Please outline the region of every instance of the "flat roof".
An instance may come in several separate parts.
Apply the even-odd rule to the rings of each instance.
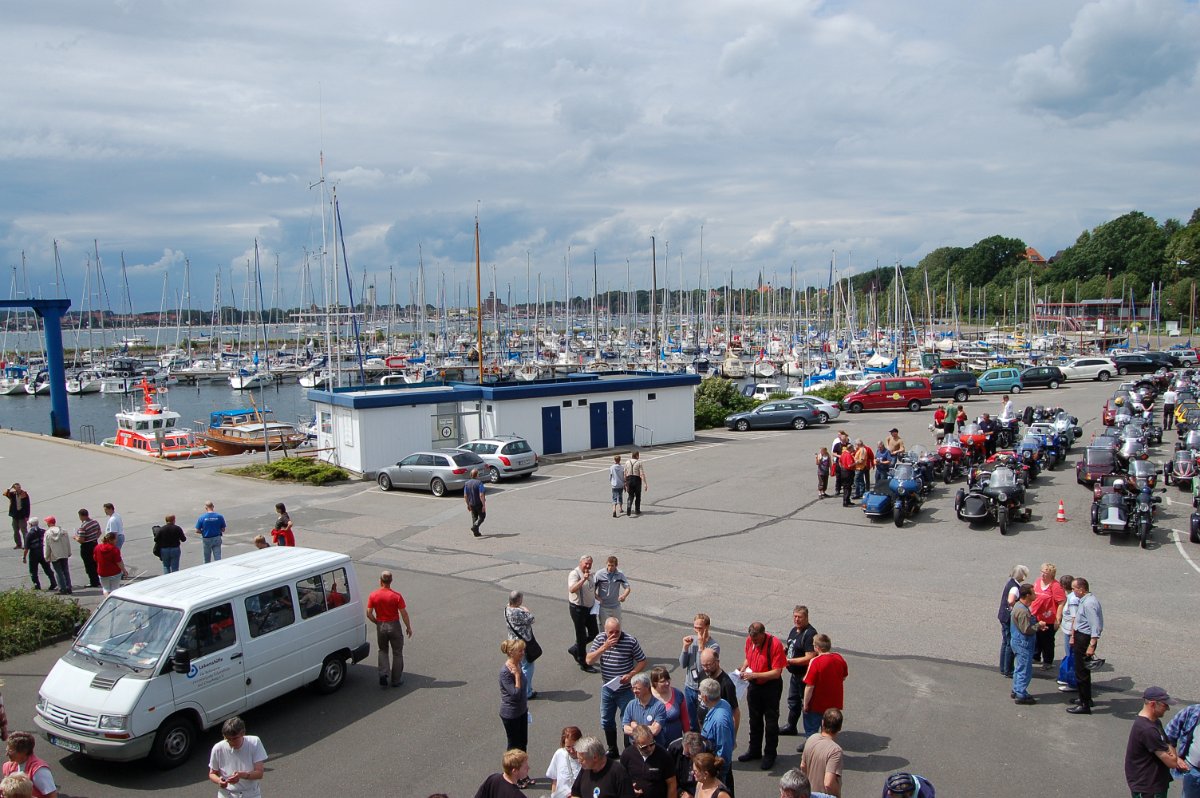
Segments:
[[[285,547],[273,546],[209,563],[199,565],[124,586],[114,593],[118,597],[150,604],[187,610],[229,594],[242,591],[267,581],[272,582],[286,579],[309,570],[340,565],[349,566],[349,557],[339,553],[300,547]]]
[[[565,396],[571,396],[699,385],[701,377],[694,374],[668,374],[653,372],[619,372],[601,374],[583,373],[571,374],[564,377],[526,382],[510,382],[479,385],[474,383],[456,382],[411,385],[374,385],[308,391],[308,399],[313,403],[360,409],[471,401],[502,401]]]

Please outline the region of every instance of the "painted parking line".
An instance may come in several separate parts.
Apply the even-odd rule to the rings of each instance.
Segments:
[[[1177,549],[1181,555],[1196,572],[1200,574],[1200,567],[1195,560],[1193,560],[1187,552],[1184,541],[1187,536],[1179,530],[1171,528],[1171,530],[1173,540]]]

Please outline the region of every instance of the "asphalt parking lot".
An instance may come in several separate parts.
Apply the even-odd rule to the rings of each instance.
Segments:
[[[1074,481],[1073,464],[1041,477],[1030,492],[1033,521],[1014,524],[1009,535],[959,522],[953,516],[953,487],[938,486],[915,521],[900,529],[816,496],[812,455],[840,429],[873,444],[895,425],[909,444],[931,442],[928,411],[845,415],[827,427],[796,431],[699,433],[695,443],[643,451],[649,483],[642,517],[612,519],[604,457],[544,465],[534,479],[503,485],[490,498],[484,538],[472,539],[462,498],[379,491],[368,482],[321,488],[246,482],[204,468],[177,470],[17,434],[0,433],[0,469],[31,491],[35,514],[72,518],[76,509],[113,501],[127,522],[126,559],[153,575],[149,527],[170,511],[186,526],[210,497],[231,523],[226,553],[248,549],[252,536],[270,528],[275,501],[287,502],[301,544],[352,554],[364,590],[374,587],[379,569],[392,568],[410,607],[416,635],[406,647],[407,685],[380,692],[369,660],[354,667],[347,687],[331,698],[300,690],[245,715],[270,752],[265,794],[472,795],[486,774],[497,770],[504,737],[496,712],[507,591],[523,589],[546,654],[537,664],[530,747],[534,775],[542,774],[564,724],[597,733],[599,677],[580,672],[563,650],[573,639],[565,604],[565,576],[581,554],[617,555],[634,588],[625,610],[627,630],[640,639],[652,663],[673,666],[695,611],[711,614],[727,668],[738,666],[747,624],[760,619],[770,632],[786,636],[794,604],[802,603],[848,661],[845,795],[876,795],[886,773],[905,768],[929,776],[943,795],[996,796],[1018,788],[1050,796],[1121,795],[1124,742],[1145,686],[1159,683],[1182,705],[1200,700],[1186,626],[1200,599],[1200,547],[1187,542],[1188,499],[1169,488],[1151,546],[1092,534],[1086,520],[1091,495]],[[1014,563],[1036,567],[1044,560],[1089,579],[1104,608],[1107,626],[1100,652],[1109,665],[1095,676],[1099,706],[1091,717],[1070,716],[1049,672],[1035,671],[1036,706],[1013,706],[1007,681],[997,674],[999,592]],[[41,743],[37,752],[52,764],[65,796],[107,796],[169,789],[174,796],[211,795],[202,754],[177,771],[92,762]],[[29,728],[38,684],[65,645],[0,664],[12,728]],[[1081,418],[1087,439],[1098,427],[1099,407],[1116,383],[1071,383],[1067,388],[1022,393],[1014,404],[1059,403]],[[778,775],[798,762],[792,738],[785,737],[773,772],[738,769],[739,796],[772,796]],[[0,556],[0,585],[26,581],[16,551]],[[971,414],[998,410],[998,396],[970,401]],[[1153,458],[1165,460],[1176,436],[1169,432]],[[184,566],[199,562],[199,546],[184,545]],[[1059,499],[1065,502],[1068,522],[1054,521]]]

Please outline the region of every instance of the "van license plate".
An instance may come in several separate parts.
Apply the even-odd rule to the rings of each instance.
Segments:
[[[55,735],[48,735],[48,740],[51,744],[69,751],[82,754],[83,748],[82,744],[74,741],[61,738]]]

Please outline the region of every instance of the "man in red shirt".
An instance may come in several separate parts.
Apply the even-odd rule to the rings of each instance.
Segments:
[[[804,678],[805,688],[802,707],[802,718],[806,736],[813,737],[819,733],[824,712],[829,708],[844,709],[844,681],[848,675],[848,668],[843,656],[831,651],[831,638],[825,634],[818,634],[813,641],[816,657],[809,664]],[[804,746],[802,742],[797,751],[803,751]]]
[[[846,443],[838,457],[840,484],[840,490],[842,494],[844,507],[852,507],[851,494],[854,482],[855,454],[854,444]]]
[[[750,624],[745,645],[745,659],[740,669],[740,675],[748,682],[747,697],[750,739],[747,751],[738,757],[738,761],[745,762],[761,759],[761,769],[768,770],[775,765],[778,740],[778,722],[782,692],[782,674],[787,662],[783,645],[777,637],[767,634],[761,621]]]
[[[401,594],[391,588],[393,576],[389,570],[380,573],[380,588],[370,594],[367,604],[367,619],[377,626],[378,665],[380,686],[386,688],[389,683],[389,669],[392,687],[398,687],[403,684],[403,652],[404,638],[399,625],[402,617],[407,636],[412,638],[413,632],[405,602]],[[391,662],[389,667],[389,647],[392,654]]]

